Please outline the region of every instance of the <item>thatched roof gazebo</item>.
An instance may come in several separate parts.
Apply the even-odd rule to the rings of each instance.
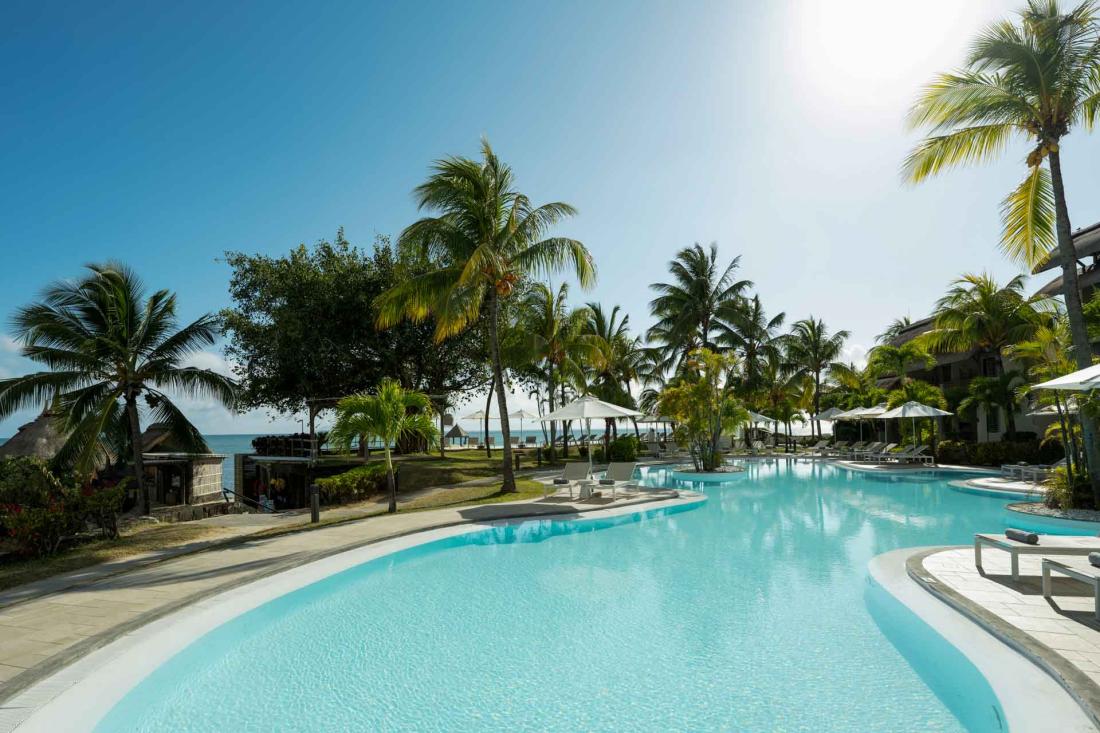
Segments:
[[[458,441],[460,445],[466,445],[470,436],[457,422],[445,433],[445,438],[452,444],[456,441]]]
[[[57,428],[57,422],[53,413],[47,409],[33,421],[20,427],[15,435],[0,446],[0,457],[10,457],[29,456],[49,460],[53,459],[65,443],[65,437]]]

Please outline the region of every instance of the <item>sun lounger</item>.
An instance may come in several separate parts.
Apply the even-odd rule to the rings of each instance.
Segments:
[[[1022,470],[1027,467],[1027,463],[1018,463],[1016,464],[1003,464],[1001,467],[1001,476],[1006,479],[1013,480],[1018,480],[1022,479]]]
[[[859,441],[842,450],[840,450],[838,454],[842,457],[846,459],[854,457],[856,453],[865,449],[870,443]]]
[[[1064,458],[1062,460],[1054,464],[1020,466],[1021,478],[1024,481],[1029,481],[1033,483],[1041,483],[1049,479],[1057,468],[1064,467],[1066,462]]]
[[[898,447],[898,443],[889,443],[877,450],[863,455],[863,460],[876,463],[888,461],[895,455],[894,451]]]
[[[1094,618],[1100,621],[1100,567],[1096,567],[1089,561],[1088,557],[1062,560],[1055,560],[1048,558],[1042,559],[1042,588],[1043,596],[1049,600],[1052,596],[1052,590],[1051,573],[1056,572],[1087,584],[1092,588],[1094,596]]]
[[[935,462],[935,457],[927,452],[931,447],[927,445],[922,445],[917,447],[907,455],[903,457],[902,461],[906,463],[920,463],[931,464]]]
[[[1100,536],[1066,536],[1040,534],[1036,545],[1010,539],[1004,535],[979,533],[974,536],[975,567],[982,569],[982,547],[986,546],[1002,550],[1009,553],[1011,558],[1011,576],[1014,581],[1019,581],[1019,555],[1087,555],[1091,552],[1100,551]]]
[[[519,436],[510,436],[510,445],[514,447],[519,447],[520,443],[520,439]]]
[[[888,444],[881,442],[874,442],[859,450],[854,450],[850,452],[851,457],[861,461],[868,456],[879,452]]]
[[[537,436],[526,436],[525,443],[526,447],[537,447]]]
[[[823,451],[824,455],[837,457],[843,454],[848,449],[849,441],[840,441],[827,448]]]
[[[573,488],[581,482],[586,481],[590,479],[590,465],[586,462],[573,462],[567,464],[564,468],[561,477],[553,479],[552,484],[546,486],[544,490],[544,498],[566,486],[570,493],[570,498],[573,498]]]
[[[626,490],[630,487],[638,488],[632,476],[638,464],[627,462],[613,462],[609,464],[604,476],[599,481],[600,487],[610,487],[612,491],[612,498],[615,499],[617,490]]]

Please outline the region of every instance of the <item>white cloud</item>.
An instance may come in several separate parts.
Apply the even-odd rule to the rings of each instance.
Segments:
[[[842,355],[841,361],[845,363],[854,363],[857,367],[862,367],[866,365],[869,347],[859,344],[848,343],[844,348]]]

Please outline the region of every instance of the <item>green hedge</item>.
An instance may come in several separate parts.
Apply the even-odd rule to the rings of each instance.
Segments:
[[[976,443],[965,441],[945,440],[938,443],[936,454],[938,463],[959,465],[990,466],[998,467],[1004,464],[1023,462],[1031,464],[1048,464],[1056,462],[1064,456],[1062,446],[1056,441],[1041,442],[1037,440]]]
[[[317,483],[320,489],[322,502],[329,504],[345,503],[365,499],[383,492],[387,489],[387,472],[384,462],[373,462],[330,477],[317,479]]]
[[[594,448],[593,459],[597,463],[614,462],[632,462],[636,460],[639,450],[639,444],[637,438],[633,435],[622,435],[609,442],[609,460],[605,460],[602,442]]]

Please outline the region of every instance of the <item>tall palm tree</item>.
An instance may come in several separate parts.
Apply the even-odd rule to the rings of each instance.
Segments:
[[[502,303],[509,298],[522,278],[551,274],[568,266],[583,288],[595,282],[595,266],[586,247],[577,240],[560,237],[543,237],[552,226],[575,213],[573,206],[558,202],[536,206],[516,189],[513,171],[497,157],[486,140],[482,142],[482,161],[452,156],[435,162],[432,175],[414,191],[419,208],[434,210],[438,214],[420,219],[401,232],[399,246],[416,248],[438,267],[394,287],[377,298],[377,325],[388,328],[407,316],[415,321],[435,315],[437,341],[462,331],[483,316],[488,321],[494,387],[501,424],[503,451],[503,492],[515,491],[507,402],[499,337]]]
[[[551,286],[540,283],[532,285],[524,301],[522,324],[531,345],[531,358],[543,364],[546,382],[548,411],[553,412],[556,408],[557,387],[560,382],[575,381],[583,371],[584,358],[590,350],[590,337],[583,332],[590,316],[587,307],[573,308],[568,307],[569,286],[563,282],[556,291]],[[557,426],[556,422],[550,421],[550,457],[553,462]]]
[[[785,313],[781,312],[769,319],[765,313],[758,295],[754,295],[751,299],[745,298],[730,299],[720,304],[718,311],[719,323],[719,334],[716,340],[719,345],[733,349],[741,355],[743,389],[750,394],[760,387],[760,375],[763,364],[769,356],[780,354],[781,340],[778,333],[785,320]]]
[[[733,280],[741,257],[735,257],[724,269],[719,265],[717,243],[712,243],[707,250],[697,243],[692,246],[680,250],[669,264],[672,282],[657,282],[650,286],[658,295],[650,302],[650,311],[657,320],[646,335],[650,342],[664,344],[666,357],[671,363],[680,361],[687,353],[696,348],[714,348],[714,332],[717,326],[719,306],[741,295],[752,283],[746,280]]]
[[[1008,255],[1032,267],[1056,250],[1062,269],[1064,295],[1077,368],[1089,367],[1093,356],[1078,285],[1077,263],[1062,173],[1060,142],[1077,124],[1091,130],[1100,109],[1100,31],[1094,2],[1085,2],[1065,12],[1056,0],[1030,0],[1015,23],[1003,21],[990,26],[974,41],[964,70],[942,75],[926,88],[910,112],[911,125],[929,129],[932,133],[906,158],[904,176],[917,183],[947,168],[989,160],[1004,151],[1012,139],[1021,139],[1033,148],[1027,157],[1028,173],[1024,180],[1002,203],[1002,247]],[[1096,425],[1092,417],[1083,416],[1083,429],[1089,465],[1100,466],[1100,453],[1095,440]],[[1100,470],[1092,471],[1093,494],[1100,502]]]
[[[935,352],[962,352],[978,349],[995,354],[999,372],[1004,370],[1003,351],[1011,345],[1031,338],[1039,326],[1048,318],[1049,308],[1045,307],[1041,296],[1025,296],[1023,276],[1016,276],[1002,286],[989,275],[966,274],[954,282],[947,294],[938,301],[933,312],[933,328],[920,338],[921,342]]]
[[[236,386],[232,379],[212,371],[183,365],[190,355],[215,343],[217,332],[215,316],[206,315],[179,329],[176,314],[176,296],[164,289],[145,297],[143,284],[133,271],[118,262],[88,266],[89,274],[77,280],[55,283],[44,292],[41,301],[20,309],[14,318],[15,336],[22,344],[22,355],[49,370],[0,381],[0,419],[18,410],[53,401],[67,439],[56,460],[87,476],[105,456],[105,444],[124,445],[131,459],[144,514],[150,513],[150,495],[144,480],[142,453],[141,401],[152,421],[165,424],[174,441],[193,452],[209,452],[202,436],[166,392],[216,399],[232,409],[236,398]]]
[[[829,366],[830,393],[840,406],[846,409],[871,406],[883,400],[887,392],[877,386],[877,379],[873,370],[867,367],[859,367],[855,364],[835,362]]]
[[[794,374],[807,377],[812,380],[813,396],[812,401],[813,411],[816,416],[820,411],[820,402],[822,391],[822,377],[831,364],[838,360],[843,350],[844,342],[850,335],[848,331],[842,330],[830,334],[826,325],[823,321],[810,316],[793,324],[791,332],[784,339],[787,363]],[[820,422],[814,420],[810,431],[820,437]]]
[[[361,393],[343,398],[337,403],[335,424],[329,434],[329,442],[347,452],[356,438],[377,439],[382,443],[387,471],[388,499],[388,513],[397,512],[396,484],[392,460],[391,447],[402,441],[416,441],[431,444],[439,434],[433,419],[431,399],[423,393],[404,389],[395,379],[385,378],[379,383],[376,394]]]
[[[608,312],[600,303],[590,302],[587,306],[589,316],[586,328],[591,348],[587,356],[591,379],[589,391],[603,400],[631,408],[635,406],[631,385],[641,377],[647,367],[641,341],[638,337],[631,336],[629,329],[629,316],[621,313],[620,307],[616,305]],[[607,420],[605,436],[609,436],[614,426],[614,420]],[[634,421],[635,435],[639,434],[637,422]]]
[[[893,346],[887,343],[883,343],[873,348],[868,355],[868,367],[871,372],[878,377],[889,376],[897,376],[900,384],[904,387],[911,380],[906,371],[915,366],[929,368],[935,365],[936,361],[918,341],[912,340],[898,346]]]

